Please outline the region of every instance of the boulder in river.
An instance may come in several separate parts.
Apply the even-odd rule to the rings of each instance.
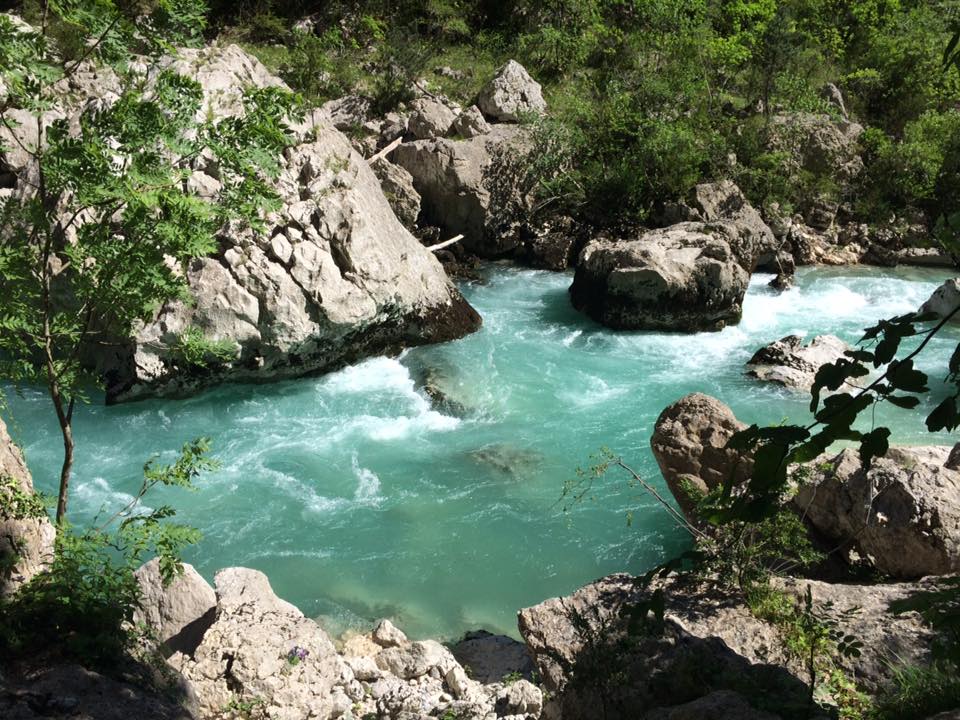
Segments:
[[[882,457],[874,459],[870,469],[863,469],[856,449],[848,448],[810,463],[796,475],[799,485],[794,503],[817,530],[832,542],[854,548],[880,572],[898,579],[909,579],[960,572],[960,472],[947,466],[951,447],[893,447]]]
[[[804,344],[802,336],[790,335],[773,342],[757,351],[747,364],[747,374],[760,380],[771,382],[796,390],[809,391],[813,384],[816,373],[821,365],[834,362],[841,358],[851,348],[847,343],[832,335],[815,336],[809,343]]]
[[[693,331],[718,330],[741,319],[743,299],[756,258],[755,238],[734,223],[725,221],[716,223],[683,222],[666,228],[650,230],[631,240],[593,240],[582,250],[570,294],[574,306],[602,324],[615,329]]]
[[[737,432],[747,427],[735,417],[730,408],[718,400],[702,393],[693,393],[682,398],[665,409],[658,417],[651,440],[651,447],[668,487],[689,520],[696,521],[694,510],[697,497],[723,485],[731,477],[736,485],[748,479],[752,470],[752,461],[738,452],[726,448],[729,439]]]
[[[957,310],[960,305],[960,278],[953,278],[944,282],[920,308],[920,313],[933,313],[942,318],[946,317]],[[960,322],[960,312],[952,316],[952,322]]]

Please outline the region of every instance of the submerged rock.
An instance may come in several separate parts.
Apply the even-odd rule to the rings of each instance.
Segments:
[[[270,231],[262,235],[249,230],[225,229],[217,256],[196,260],[186,274],[196,303],[169,303],[124,346],[112,352],[97,349],[96,364],[108,377],[108,402],[148,396],[183,394],[222,380],[266,380],[331,369],[364,356],[403,346],[451,339],[477,329],[481,319],[448,280],[439,261],[398,222],[373,171],[320,111],[298,130],[302,142],[286,151],[275,185],[284,207],[266,219]],[[232,113],[246,81],[262,86],[281,83],[236,46],[214,47],[190,56],[183,68],[199,79],[216,113]],[[205,368],[191,367],[177,352],[180,337],[188,328],[198,328],[208,340],[228,342],[233,352],[232,360]],[[200,172],[215,173],[215,169],[201,166]]]
[[[883,457],[874,459],[869,471],[862,468],[856,449],[847,448],[834,455],[823,456],[810,464],[797,476],[800,483],[794,502],[816,529],[833,542],[854,548],[879,571],[900,580],[960,572],[960,472],[947,467],[950,447],[923,448],[894,447]]]
[[[53,559],[54,544],[56,532],[45,512],[39,517],[14,506],[15,512],[8,515],[0,511],[0,597],[11,594],[48,566]],[[34,494],[32,478],[20,450],[10,437],[5,424],[0,419],[0,482],[0,502],[8,501],[17,493],[31,498]],[[8,488],[5,483],[12,483]]]
[[[512,59],[497,70],[495,77],[481,90],[478,99],[478,106],[487,115],[499,121],[516,122],[520,120],[526,115],[542,114],[546,109],[546,103],[543,97],[541,87],[529,74],[523,66]]]
[[[834,362],[841,358],[851,348],[847,343],[832,335],[815,336],[808,344],[803,344],[803,338],[796,335],[790,335],[773,342],[757,351],[747,364],[747,374],[760,380],[771,382],[793,389],[810,391],[817,371],[821,365]]]
[[[469,457],[479,464],[487,466],[501,474],[515,478],[521,478],[529,474],[542,464],[543,457],[539,452],[514,446],[506,443],[488,445],[470,452]]]
[[[730,408],[715,398],[699,393],[693,393],[682,398],[665,409],[658,417],[651,440],[651,447],[667,485],[689,520],[696,521],[694,509],[697,497],[723,485],[726,480],[733,478],[735,486],[748,479],[752,470],[752,460],[725,446],[735,433],[747,427],[738,421]]]

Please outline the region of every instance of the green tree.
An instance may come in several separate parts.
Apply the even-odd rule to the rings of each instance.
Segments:
[[[65,518],[74,450],[73,412],[93,378],[84,359],[91,347],[128,337],[135,322],[149,319],[160,303],[189,296],[184,278],[187,262],[216,250],[216,233],[228,222],[256,224],[263,211],[277,204],[268,179],[278,171],[278,157],[292,139],[285,120],[293,111],[295,98],[280,88],[247,90],[241,114],[213,118],[197,82],[165,68],[162,58],[200,39],[206,10],[203,0],[156,0],[145,15],[139,5],[111,0],[42,0],[35,28],[0,15],[0,138],[6,139],[0,151],[19,155],[25,160],[0,208],[0,376],[14,382],[40,383],[47,388],[61,429],[64,451],[56,514],[58,524]],[[94,64],[116,80],[117,96],[94,98],[81,109],[71,109],[68,91],[75,78]],[[209,202],[190,194],[187,181],[200,158],[216,164],[221,187]],[[81,41],[70,46],[57,39],[68,36]]]

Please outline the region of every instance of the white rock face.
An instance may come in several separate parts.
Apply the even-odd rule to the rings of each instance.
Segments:
[[[394,214],[373,171],[329,121],[328,114],[317,111],[296,130],[302,142],[285,153],[276,187],[284,206],[268,218],[266,234],[232,228],[223,231],[218,255],[193,262],[187,277],[196,302],[192,305],[175,302],[164,307],[153,321],[138,329],[128,344],[108,354],[99,351],[95,363],[108,379],[108,402],[154,395],[181,395],[222,380],[258,380],[285,377],[332,368],[362,356],[398,346],[451,339],[477,328],[480,319],[448,281],[440,263],[407,231]],[[240,112],[239,97],[245,86],[264,87],[282,85],[258,61],[235,46],[214,46],[197,51],[183,51],[170,67],[199,79],[204,89],[206,107],[222,116]],[[185,364],[175,351],[181,334],[189,327],[199,328],[208,340],[227,342],[233,349],[232,361],[204,370]],[[217,168],[202,161],[192,182],[199,188],[213,188]]]
[[[384,648],[397,647],[407,644],[408,640],[405,634],[401,631],[387,619],[383,619],[377,624],[372,633],[372,640],[378,645]]]
[[[476,106],[471,106],[458,115],[452,126],[452,130],[455,134],[464,138],[470,138],[489,133],[491,129],[479,108]]]
[[[944,282],[920,308],[920,313],[934,313],[941,318],[947,317],[960,306],[960,278],[954,278]],[[952,322],[960,322],[960,312],[952,317]]]
[[[510,60],[498,70],[494,78],[481,90],[478,100],[478,106],[486,115],[500,121],[517,122],[526,114],[542,114],[546,109],[546,103],[543,97],[541,87],[529,74],[523,66],[513,60]]]
[[[135,574],[141,593],[140,607],[134,616],[134,623],[145,623],[152,628],[158,640],[172,650],[190,652],[197,646],[206,630],[213,621],[217,600],[215,591],[190,564],[183,563],[183,573],[173,579],[168,586],[164,586],[158,559],[154,558],[139,568]]]
[[[0,596],[11,594],[45,568],[52,561],[55,536],[55,529],[47,517],[37,518],[24,518],[6,517],[0,511],[0,567],[5,569],[0,575]],[[0,478],[13,481],[22,493],[33,494],[32,479],[19,448],[12,441],[2,420],[0,420]],[[0,489],[0,496],[9,495],[7,491]]]

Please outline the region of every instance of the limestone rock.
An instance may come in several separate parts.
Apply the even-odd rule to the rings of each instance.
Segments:
[[[944,467],[951,448],[922,448],[894,447],[884,457],[876,458],[868,471],[863,470],[856,449],[847,448],[832,456],[824,456],[810,464],[794,501],[817,530],[834,542],[853,544],[862,556],[866,556],[879,571],[900,580],[960,572],[960,472]]]
[[[498,717],[521,715],[527,715],[540,716],[543,704],[543,698],[542,691],[527,680],[520,679],[505,686],[496,696],[495,705],[496,712]]]
[[[921,667],[929,663],[935,635],[916,612],[892,614],[891,604],[910,597],[918,592],[936,590],[938,586],[936,579],[928,579],[915,583],[900,583],[865,585],[827,583],[804,579],[784,578],[773,581],[780,588],[801,603],[809,587],[816,612],[831,619],[845,635],[852,635],[863,643],[864,650],[859,659],[839,656],[835,659],[846,673],[862,690],[876,695],[892,681],[897,668],[905,665]]]
[[[128,720],[133,717],[153,720],[199,720],[200,716],[191,709],[192,701],[186,688],[178,687],[161,692],[113,679],[77,665],[55,665],[30,674],[27,678],[14,680],[8,683],[0,682],[0,716],[6,720],[48,720],[52,718],[84,720]]]
[[[738,421],[730,408],[715,398],[699,393],[693,393],[682,398],[664,410],[658,418],[651,439],[651,448],[669,488],[688,518],[695,521],[693,512],[695,501],[690,498],[688,489],[692,489],[698,494],[704,494],[720,486],[732,476],[735,485],[747,480],[752,472],[752,461],[735,451],[726,448],[727,442],[737,432],[747,427]]]
[[[485,683],[502,681],[504,677],[518,674],[528,679],[532,678],[533,664],[525,645],[507,636],[493,634],[484,631],[468,632],[463,639],[451,648],[454,657],[462,665],[469,668],[473,678]]]
[[[451,128],[453,133],[462,138],[472,138],[489,133],[491,129],[490,126],[477,106],[471,106],[458,115]]]
[[[527,151],[530,136],[523,128],[507,125],[494,125],[489,133],[461,140],[439,138],[403,143],[394,151],[393,160],[412,174],[414,186],[422,199],[422,216],[425,221],[440,228],[446,237],[463,234],[462,246],[471,252],[487,258],[503,257],[513,252],[519,244],[512,229],[517,207],[525,207],[526,200],[517,186],[517,178],[510,170],[510,164]]]
[[[955,311],[960,304],[960,278],[953,278],[944,282],[920,308],[920,313],[934,313],[941,318],[947,317],[950,313]],[[952,322],[960,322],[960,312],[952,317]]]
[[[843,95],[840,89],[833,83],[827,83],[820,89],[820,96],[837,109],[844,120],[848,120],[848,115]]]
[[[379,158],[370,165],[380,181],[381,188],[395,214],[407,229],[412,231],[416,228],[421,206],[421,197],[414,187],[413,178],[404,168],[389,161],[384,158]]]
[[[371,113],[370,103],[368,99],[354,95],[349,95],[344,97],[328,101],[321,108],[333,126],[339,130],[351,130],[361,126],[366,122]]]
[[[381,619],[373,631],[371,637],[374,642],[381,647],[386,648],[402,646],[408,643],[407,636],[392,623],[386,619]]]
[[[337,717],[353,705],[344,688],[354,679],[351,669],[335,651],[333,644],[321,628],[292,605],[275,596],[266,577],[260,572],[243,568],[233,568],[218,572],[215,579],[218,601],[216,618],[191,658],[177,653],[170,662],[191,682],[204,714],[215,714],[234,699],[263,698],[268,717],[292,720],[306,717],[327,718]],[[294,648],[306,650],[305,659],[292,665],[288,658]]]
[[[789,661],[781,638],[773,627],[758,621],[736,597],[707,587],[665,585],[666,607],[663,632],[637,636],[622,644],[626,631],[624,610],[649,597],[649,590],[634,577],[614,574],[584,587],[567,597],[551,599],[519,612],[519,629],[532,653],[550,699],[544,704],[543,717],[570,720],[594,718],[601,703],[609,720],[637,718],[656,710],[662,718],[664,709],[683,705],[739,684],[755,687],[759,694],[771,693],[782,708],[806,706],[806,687],[786,665]]]
[[[442,137],[446,135],[457,118],[457,114],[446,104],[435,98],[423,97],[414,100],[411,106],[411,113],[408,123],[408,130],[417,139],[428,139]]]
[[[223,229],[217,256],[196,260],[187,273],[195,304],[170,303],[117,349],[98,348],[91,362],[106,376],[108,402],[154,395],[182,395],[223,380],[261,380],[288,377],[337,367],[355,359],[401,346],[450,339],[476,329],[481,321],[449,281],[439,262],[396,219],[373,171],[331,124],[327,112],[317,111],[295,129],[301,142],[285,152],[279,177],[274,182],[283,207],[266,219],[267,234],[233,227]],[[259,87],[280,84],[253,58],[234,46],[214,46],[182,55],[172,66],[200,80],[209,106],[217,113],[236,113],[237,99],[247,82]],[[186,328],[198,328],[209,340],[227,342],[233,349],[233,359],[201,368],[189,365],[176,350]],[[216,168],[200,167],[209,174]]]
[[[169,585],[164,586],[158,559],[154,558],[139,568],[135,574],[141,593],[140,606],[134,616],[134,623],[145,623],[169,650],[191,654],[202,639],[204,633],[214,621],[217,600],[215,591],[199,574],[192,565],[184,563],[182,573],[174,578]]]
[[[0,509],[0,596],[11,594],[45,568],[53,559],[55,528],[46,516],[40,518],[13,516],[8,517]],[[32,479],[21,452],[11,439],[4,423],[0,419],[0,479],[11,480],[21,493],[32,495],[34,491]],[[13,493],[0,487],[0,503]]]
[[[386,648],[376,655],[375,659],[378,666],[383,670],[404,680],[408,680],[421,677],[434,669],[438,669],[441,677],[457,663],[449,651],[437,641],[425,640]]]
[[[808,343],[804,345],[802,336],[790,335],[774,342],[757,351],[747,363],[748,375],[764,381],[772,382],[796,390],[809,391],[813,384],[817,370],[821,365],[834,362],[842,357],[851,346],[833,335],[816,336]]]
[[[742,313],[742,303],[757,256],[755,240],[749,231],[730,221],[715,223],[683,222],[667,228],[651,230],[632,240],[593,240],[582,250],[570,293],[574,306],[599,322],[613,328],[685,331],[718,330],[728,324],[738,322]]]
[[[481,90],[478,100],[478,106],[486,115],[500,121],[517,122],[526,114],[542,114],[546,109],[546,103],[543,97],[541,87],[529,74],[523,66],[512,59],[496,71],[495,77]]]

